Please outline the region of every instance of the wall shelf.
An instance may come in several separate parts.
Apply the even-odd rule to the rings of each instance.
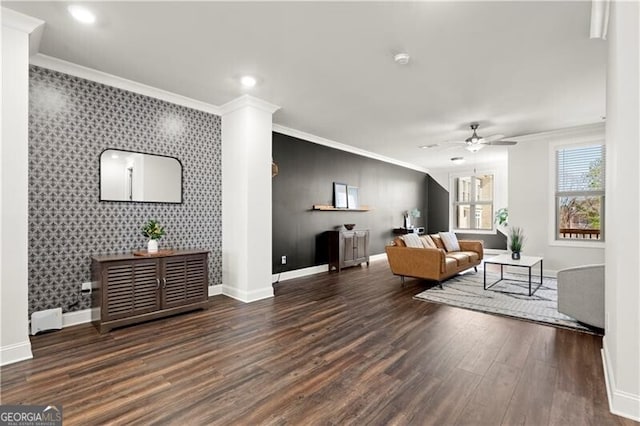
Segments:
[[[370,211],[371,209],[367,206],[362,206],[358,208],[337,208],[331,205],[324,205],[317,204],[313,205],[312,210],[321,211],[350,211],[359,212]]]

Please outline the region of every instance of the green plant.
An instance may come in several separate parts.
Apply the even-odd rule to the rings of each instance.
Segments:
[[[418,208],[414,208],[410,210],[409,209],[408,214],[411,216],[415,218],[419,218],[421,216],[421,212]]]
[[[509,247],[511,251],[517,253],[521,252],[526,237],[525,237],[523,229],[519,227],[511,227],[508,234],[509,240]]]
[[[505,207],[498,210],[495,215],[495,223],[497,223],[500,225],[508,226],[508,208]]]
[[[154,219],[150,219],[142,228],[142,235],[148,238],[155,240],[159,240],[165,233],[164,227],[160,225],[158,221]]]

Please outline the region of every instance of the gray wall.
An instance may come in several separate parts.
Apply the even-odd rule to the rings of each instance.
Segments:
[[[89,297],[79,295],[81,282],[90,280],[90,255],[123,253],[146,247],[146,240],[139,230],[147,219],[155,218],[165,226],[166,236],[160,240],[160,248],[198,248],[210,250],[209,267],[210,285],[221,284],[221,118],[214,115],[38,67],[30,68],[29,150],[29,312],[61,306],[66,312],[90,307]],[[178,157],[184,166],[183,204],[166,204],[99,202],[99,153],[109,147]]]
[[[429,207],[427,232],[430,234],[441,232],[445,232],[449,230],[449,192],[444,188],[435,180],[428,175],[427,182],[428,199],[427,202]]]
[[[403,226],[403,212],[416,207],[422,211],[422,215],[414,225],[423,225],[427,205],[426,189],[427,177],[424,173],[338,150],[274,132],[273,137],[273,159],[279,166],[279,174],[273,180],[273,272],[278,273],[327,263],[327,249],[323,233],[345,223],[356,223],[356,229],[369,229],[371,233],[371,254],[383,253],[385,245],[393,240],[392,229]],[[314,204],[332,204],[333,186],[334,181],[359,187],[360,204],[371,206],[371,212],[324,212],[310,210]],[[282,254],[288,257],[288,265],[282,266],[280,261]]]

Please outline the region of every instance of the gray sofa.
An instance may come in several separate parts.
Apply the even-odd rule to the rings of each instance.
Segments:
[[[557,275],[558,293],[558,311],[575,319],[585,324],[601,328],[605,328],[604,319],[605,315],[604,298],[604,265],[587,265],[583,266],[570,268],[559,271]]]

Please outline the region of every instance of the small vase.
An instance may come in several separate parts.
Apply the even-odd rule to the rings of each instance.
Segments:
[[[520,252],[512,252],[512,255],[511,256],[513,260],[520,260],[521,256],[520,257]]]
[[[157,253],[158,251],[158,241],[154,239],[150,239],[148,242],[148,247],[147,249],[148,253]]]

